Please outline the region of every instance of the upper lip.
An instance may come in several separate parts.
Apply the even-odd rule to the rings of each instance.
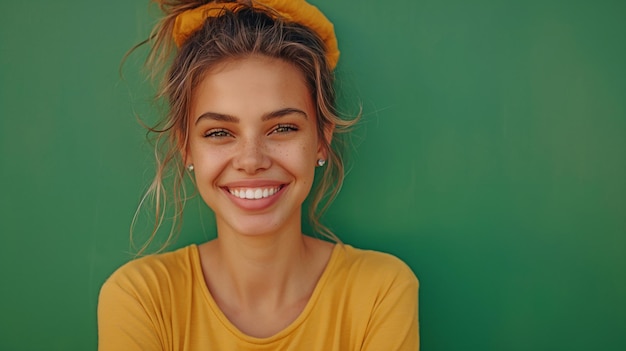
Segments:
[[[249,180],[239,180],[225,183],[219,186],[225,188],[254,188],[271,187],[275,187],[284,185],[288,182],[286,182],[275,180],[271,180],[251,179]]]

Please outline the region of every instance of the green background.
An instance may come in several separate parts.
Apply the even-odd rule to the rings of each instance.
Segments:
[[[406,261],[420,278],[420,313],[422,350],[626,350],[626,4],[622,1],[529,1],[399,0],[388,2],[368,0],[314,1],[335,22],[343,57],[338,68],[342,111],[353,113],[360,100],[364,118],[354,134],[349,173],[341,194],[325,218],[345,243],[392,252]],[[125,81],[117,74],[121,58],[127,49],[147,36],[154,18],[145,0],[3,1],[0,12],[0,350],[96,350],[96,300],[100,285],[116,267],[131,258],[128,231],[131,218],[152,174],[151,153],[134,113],[151,120],[157,112],[150,105],[151,89],[140,73],[143,50],[124,65]],[[201,203],[191,201],[182,234],[174,248],[212,237],[212,219]]]

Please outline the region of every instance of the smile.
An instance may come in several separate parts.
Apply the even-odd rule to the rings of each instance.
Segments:
[[[277,193],[283,186],[274,186],[276,187],[258,188],[228,188],[228,192],[232,195],[241,199],[249,199],[251,200],[267,198]]]

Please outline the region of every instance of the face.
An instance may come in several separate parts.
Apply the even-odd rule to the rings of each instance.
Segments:
[[[197,87],[192,100],[188,148],[183,152],[186,164],[193,164],[197,188],[202,198],[215,213],[219,235],[237,234],[242,235],[260,235],[301,232],[301,206],[310,191],[314,178],[314,171],[318,159],[325,158],[326,154],[317,134],[315,106],[302,74],[296,67],[277,59],[254,56],[223,64],[209,72]]]

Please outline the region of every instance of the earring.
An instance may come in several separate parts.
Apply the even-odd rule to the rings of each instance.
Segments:
[[[192,164],[190,164],[186,167],[189,172],[193,172],[194,170],[194,165]]]
[[[318,166],[321,167],[325,165],[326,161],[325,159],[318,159],[317,162]]]

